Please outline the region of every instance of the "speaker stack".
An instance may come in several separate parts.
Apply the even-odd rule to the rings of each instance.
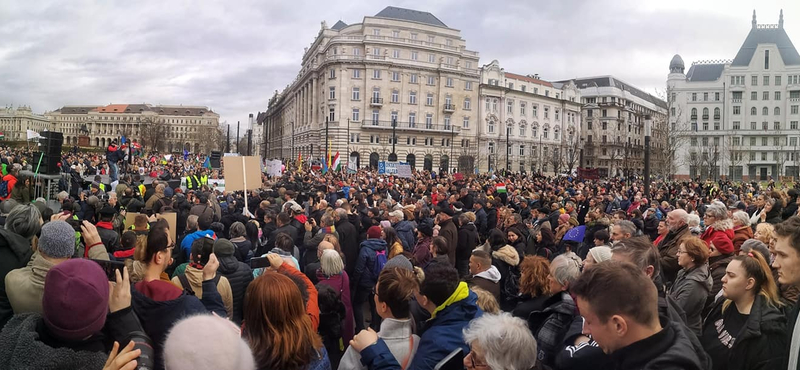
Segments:
[[[217,169],[221,167],[221,152],[217,151],[212,151],[211,154],[210,159],[210,163],[211,167]]]
[[[63,135],[61,132],[45,131],[40,134],[39,147],[39,152],[34,153],[33,162],[34,170],[36,170],[36,166],[39,166],[38,174],[57,175],[62,171],[58,165],[61,161],[61,156],[63,141]],[[41,164],[39,165],[39,159],[41,156]]]

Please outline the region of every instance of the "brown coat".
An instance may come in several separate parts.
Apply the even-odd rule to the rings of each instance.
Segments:
[[[751,227],[747,226],[742,226],[734,228],[734,236],[732,240],[734,247],[734,255],[738,254],[742,244],[747,240],[753,238],[753,231]]]
[[[448,254],[448,258],[451,264],[451,265],[455,267],[455,255],[458,243],[458,232],[456,227],[452,219],[438,223],[440,227],[439,236],[446,238],[449,250]]]

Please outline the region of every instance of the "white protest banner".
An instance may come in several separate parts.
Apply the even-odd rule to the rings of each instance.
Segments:
[[[397,167],[397,174],[399,177],[406,178],[410,178],[412,177],[411,168],[410,164],[406,163],[398,163],[396,169]]]

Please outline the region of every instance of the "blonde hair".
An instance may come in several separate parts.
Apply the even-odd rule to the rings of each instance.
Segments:
[[[489,314],[499,314],[501,311],[498,303],[496,299],[492,294],[485,290],[479,287],[475,286],[470,288],[477,296],[477,305],[484,313]]]

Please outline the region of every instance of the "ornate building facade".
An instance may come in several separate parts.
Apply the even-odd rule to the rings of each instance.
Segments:
[[[49,119],[43,115],[33,113],[29,106],[21,106],[16,108],[8,107],[0,110],[0,133],[4,135],[4,140],[15,141],[24,141],[27,139],[26,132],[28,130],[39,132],[46,130],[53,130],[54,128]]]
[[[479,143],[478,169],[482,172],[506,169],[513,172],[529,172],[558,173],[578,168],[580,153],[581,101],[580,91],[570,81],[559,83],[542,80],[536,75],[522,75],[505,72],[495,60],[481,68]]]
[[[785,176],[797,178],[800,173],[800,160],[798,142],[800,136],[800,55],[785,31],[782,10],[776,24],[758,24],[754,10],[749,33],[733,60],[702,61],[693,63],[686,73],[684,62],[680,55],[675,55],[670,63],[667,84],[670,130],[675,134],[677,153],[675,160],[678,176],[682,178],[716,179],[722,177],[737,181],[765,180]]]
[[[264,145],[267,158],[295,159],[301,155],[305,158],[320,159],[328,146],[331,153],[339,152],[344,159],[351,158],[360,167],[377,167],[379,161],[397,159],[428,170],[454,170],[472,173],[478,153],[478,91],[480,82],[479,57],[477,52],[468,50],[459,30],[451,28],[430,13],[388,6],[376,15],[364,17],[362,22],[348,25],[341,21],[329,28],[324,22],[314,41],[304,54],[300,71],[292,83],[270,99],[265,114],[259,114],[258,123],[264,123]]]

